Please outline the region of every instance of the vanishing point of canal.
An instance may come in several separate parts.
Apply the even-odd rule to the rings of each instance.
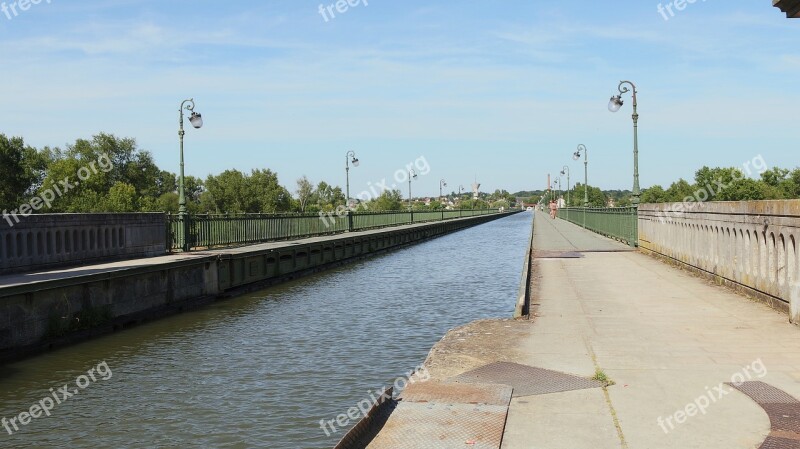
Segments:
[[[320,427],[320,420],[330,420],[421,363],[433,345],[450,329],[480,318],[512,318],[532,214],[522,213],[320,274],[137,327],[0,368],[0,418],[16,417],[69,383],[74,390],[77,378],[102,362],[106,380],[97,373],[78,394],[54,406],[49,417],[42,415],[11,435],[0,426],[0,448],[223,448],[330,449],[344,433],[327,436]]]

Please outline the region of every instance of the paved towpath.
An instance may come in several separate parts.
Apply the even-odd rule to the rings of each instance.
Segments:
[[[758,381],[766,384],[745,384],[757,388],[775,387],[800,399],[800,328],[789,324],[786,315],[717,286],[564,221],[551,219],[544,213],[536,213],[534,247],[537,251],[534,299],[536,316],[529,330],[516,340],[514,362],[592,378],[598,368],[616,383],[606,390],[590,389],[512,399],[502,448],[506,449],[603,449],[620,448],[643,449],[748,449],[760,447],[770,433],[770,420],[764,410],[749,397],[724,383],[743,380]],[[800,448],[800,411],[784,397],[780,417],[796,422],[773,434],[776,448]]]

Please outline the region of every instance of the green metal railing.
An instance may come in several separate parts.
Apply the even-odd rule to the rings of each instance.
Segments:
[[[417,223],[446,220],[499,213],[497,209],[488,210],[448,210],[438,211],[370,212],[307,214],[236,214],[218,215],[206,214],[181,216],[172,214],[167,214],[167,243],[171,251],[202,249],[251,244],[293,239]]]
[[[636,207],[622,207],[618,208],[560,208],[557,216],[592,231],[623,242],[634,247],[638,246],[638,215]]]

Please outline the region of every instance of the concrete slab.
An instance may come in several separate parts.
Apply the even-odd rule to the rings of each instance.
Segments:
[[[560,219],[552,219],[545,214],[535,213],[534,249],[540,251],[634,251],[630,246],[585,230],[581,227]]]
[[[702,414],[691,407],[737,376],[775,386],[798,398],[800,391],[800,329],[788,323],[788,316],[642,254],[623,250],[624,245],[594,235],[568,223],[540,214],[536,215],[534,243],[547,250],[608,250],[621,252],[586,252],[581,259],[558,259],[539,264],[533,302],[539,304],[530,334],[515,343],[520,363],[590,376],[596,367],[601,369],[617,384],[608,388],[608,402],[599,391],[570,392],[512,401],[503,449],[555,448],[586,449],[622,447],[659,449],[676,448],[757,448],[769,434],[771,423],[762,409],[742,393],[730,390],[711,401]],[[622,438],[614,427],[614,415],[618,420]],[[686,417],[687,410],[697,415]]]

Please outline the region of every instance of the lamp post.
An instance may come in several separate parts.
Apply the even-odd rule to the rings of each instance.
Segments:
[[[584,156],[585,175],[584,190],[584,208],[588,207],[589,202],[588,197],[588,150],[586,146],[582,144],[578,144],[577,150],[573,155],[573,159],[577,161],[580,159],[582,151]]]
[[[179,112],[180,112],[179,132],[180,144],[180,165],[179,188],[179,213],[184,216],[187,212],[185,189],[184,160],[184,137],[185,133],[184,128],[184,109],[192,112],[189,121],[196,130],[203,126],[203,122],[201,114],[194,112],[195,104],[193,99],[187,99],[182,102]]]
[[[408,182],[409,186],[409,210],[412,214],[412,223],[413,221],[413,213],[412,196],[412,192],[411,188],[412,184],[412,180],[416,180],[418,176],[414,169],[410,169],[412,170],[409,170]]]
[[[586,210],[589,204],[588,195],[588,150],[586,146],[582,144],[578,144],[577,150],[573,155],[573,159],[577,161],[581,156],[581,152],[583,152],[584,158],[585,175],[584,190],[584,196],[583,219],[583,228],[586,229]]]
[[[561,171],[561,175],[565,175],[566,173],[567,179],[567,220],[569,221],[570,196],[570,170],[569,168],[566,164]]]
[[[440,181],[440,195],[439,199],[441,203],[441,201],[443,197],[443,188],[448,186],[446,180],[442,179]]]
[[[554,188],[557,184],[556,197],[556,202],[557,208],[560,204],[561,186],[561,179],[562,178],[558,177],[554,180]]]
[[[189,229],[189,223],[186,202],[185,185],[184,162],[184,110],[192,111],[189,120],[191,124],[195,129],[200,129],[203,125],[202,115],[194,111],[195,105],[194,100],[191,98],[182,102],[179,111],[180,115],[179,126],[180,154],[179,194],[179,215],[182,225],[183,234],[182,239],[182,249],[186,252],[190,251],[191,245],[189,237],[188,239]]]
[[[639,180],[638,159],[638,121],[639,117],[637,109],[637,87],[630,81],[621,81],[618,88],[619,94],[610,98],[609,105],[609,110],[614,113],[620,110],[623,105],[622,95],[628,92],[632,92],[633,108],[634,144],[634,181],[632,197],[632,202],[635,207],[638,207],[641,195]],[[630,90],[626,84],[631,86]]]
[[[462,211],[463,208],[462,207],[461,202],[463,198],[463,192],[465,191],[465,187],[463,185],[459,185],[459,202],[458,206],[459,210],[459,217],[462,217],[463,212]]]
[[[347,205],[348,211],[350,208],[350,191],[349,178],[350,164],[352,163],[354,167],[358,167],[360,162],[356,156],[354,151],[348,151],[346,154],[346,185]]]

